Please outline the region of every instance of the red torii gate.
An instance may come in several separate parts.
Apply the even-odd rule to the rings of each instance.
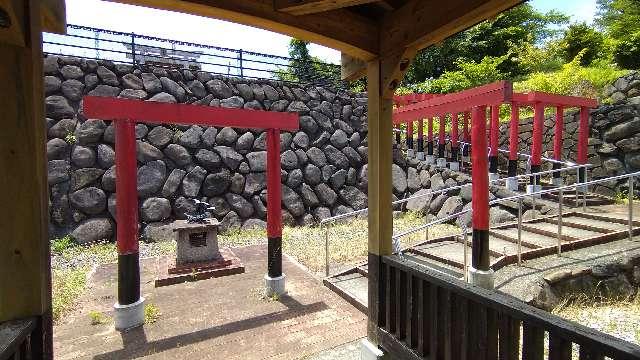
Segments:
[[[116,208],[118,260],[118,301],[114,306],[116,314],[116,328],[126,328],[138,325],[143,321],[143,307],[144,299],[140,295],[140,280],[138,238],[138,207],[135,123],[140,120],[146,123],[196,125],[267,129],[267,204],[268,270],[265,276],[267,291],[281,294],[284,290],[284,282],[285,276],[282,272],[282,225],[281,202],[280,157],[280,130],[296,131],[299,127],[299,116],[294,113],[239,109],[222,108],[194,105],[165,103],[115,98],[85,96],[83,102],[83,110],[86,117],[113,121],[116,135]]]
[[[541,92],[515,93],[511,92],[501,103],[489,105],[490,111],[489,150],[489,164],[490,178],[497,179],[498,165],[497,159],[499,142],[499,112],[501,104],[511,104],[510,136],[508,176],[512,177],[517,175],[519,107],[531,105],[534,109],[534,125],[531,152],[531,173],[540,172],[542,148],[542,138],[544,127],[544,108],[549,107],[556,107],[556,121],[554,137],[554,169],[559,169],[562,156],[563,117],[565,108],[574,107],[580,108],[579,136],[576,160],[580,164],[586,164],[587,158],[589,109],[598,106],[598,100],[580,97],[558,95]],[[411,124],[415,120],[408,118],[407,111],[421,119],[424,116],[439,116],[440,120],[439,147],[440,166],[444,166],[444,120],[446,116],[441,113],[425,111],[427,107],[440,106],[438,102],[429,101],[437,97],[430,94],[425,94],[422,101],[415,101],[420,98],[419,93],[394,97],[398,107],[394,114],[394,124],[407,123]],[[446,95],[452,101],[460,101],[457,108],[447,108],[445,112],[451,114],[452,124],[450,137],[451,141],[450,166],[457,168],[458,144],[458,124],[459,114],[463,113],[463,141],[468,142],[468,110],[470,106],[463,100],[481,97],[485,94],[494,90],[504,82],[500,82]],[[558,171],[554,176],[553,180],[556,185],[561,184],[561,175]],[[517,181],[509,181],[506,186],[512,190],[517,189]],[[533,184],[539,184],[539,180],[532,177],[530,191],[535,191]],[[584,181],[585,174],[583,167],[579,172],[579,181]],[[463,156],[467,155],[469,149],[465,148]],[[429,118],[429,127],[432,123],[432,118]],[[408,105],[413,100],[413,106]],[[407,128],[413,127],[409,124]]]
[[[589,108],[597,106],[597,100],[535,92],[514,95],[512,84],[506,80],[459,92],[435,97],[407,105],[411,95],[397,98],[398,107],[394,110],[393,117],[394,124],[411,123],[417,119],[429,118],[430,123],[433,116],[440,116],[440,130],[439,157],[444,159],[444,120],[447,114],[452,114],[451,144],[453,159],[457,159],[458,123],[459,114],[463,113],[464,137],[468,134],[468,122],[467,113],[471,110],[471,133],[473,180],[473,215],[472,265],[470,271],[471,282],[485,286],[492,282],[492,276],[489,266],[489,246],[488,242],[489,208],[488,183],[490,170],[497,175],[497,158],[499,127],[499,110],[501,104],[512,104],[510,135],[509,177],[516,176],[517,165],[519,106],[534,105],[534,123],[532,147],[531,173],[539,172],[542,149],[542,139],[544,123],[544,107],[553,105],[557,109],[554,145],[554,154],[555,160],[561,161],[562,155],[563,108],[568,107],[580,107],[579,138],[577,160],[578,164],[585,164],[587,160],[588,124]],[[490,153],[487,157],[487,108],[491,108],[490,135]],[[530,185],[527,190],[531,193],[538,190]],[[578,181],[584,181],[584,171],[579,177]],[[540,184],[536,180],[532,177],[531,184]]]

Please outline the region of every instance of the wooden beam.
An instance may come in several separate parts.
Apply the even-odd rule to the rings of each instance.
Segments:
[[[274,0],[274,7],[276,10],[288,13],[292,15],[303,15],[323,12],[353,6],[376,2],[379,0]]]
[[[364,61],[355,58],[344,53],[341,53],[341,79],[348,81],[353,81],[363,77],[366,75],[366,64]]]
[[[492,17],[506,10],[523,2],[523,0],[459,0],[439,1],[411,0],[407,4],[385,16],[382,23],[382,28],[386,30],[381,33],[381,54],[386,54],[402,48],[412,48],[416,51],[437,43],[488,18]]]
[[[43,31],[54,33],[65,34],[66,32],[66,8],[64,0],[41,0],[41,19]]]
[[[0,14],[2,18],[3,25],[0,28],[0,43],[10,44],[20,46],[25,46],[25,36],[24,11],[24,7],[18,1],[10,0],[0,0]]]
[[[379,31],[376,23],[367,18],[344,9],[337,9],[318,14],[312,14],[297,16],[274,10],[273,5],[273,0],[245,0],[241,1],[233,0],[186,0],[182,1],[174,0],[110,0],[117,2],[150,7],[187,13],[224,20],[265,29],[312,42],[339,50],[354,57],[365,60],[373,59],[378,53],[378,37]]]
[[[18,46],[0,38],[0,80],[3,85],[0,89],[0,124],[3,130],[0,134],[0,187],[3,191],[3,204],[0,208],[1,247],[0,254],[0,322],[37,315],[40,321],[31,347],[45,348],[43,358],[51,358],[51,300],[50,261],[48,231],[48,186],[47,182],[46,133],[42,72],[41,2],[37,0],[15,1],[21,5],[20,22],[25,28],[24,46]]]

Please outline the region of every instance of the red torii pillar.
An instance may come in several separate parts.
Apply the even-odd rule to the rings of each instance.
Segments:
[[[553,164],[553,170],[557,170],[561,169],[562,165],[560,162],[562,159],[563,135],[564,121],[564,110],[563,106],[556,106],[556,119],[554,131],[554,160],[557,160]],[[552,181],[554,185],[558,186],[562,185],[562,173],[558,171],[553,173]]]
[[[451,132],[451,144],[450,161],[449,165],[450,169],[455,171],[459,171],[459,163],[458,159],[459,149],[459,142],[458,123],[459,113],[452,113]]]
[[[512,191],[518,191],[518,179],[512,178],[517,176],[518,164],[518,152],[519,132],[518,128],[519,124],[519,105],[515,102],[511,102],[511,114],[509,128],[509,150],[508,173],[508,178],[506,184],[506,188]]]
[[[446,147],[445,132],[445,128],[446,114],[439,115],[439,128],[438,149],[438,153],[437,166],[442,167],[446,167],[445,149]]]
[[[542,145],[544,125],[544,111],[545,107],[543,102],[535,102],[534,107],[533,132],[532,136],[531,163],[530,173],[533,174],[537,173],[541,171]],[[530,185],[527,186],[527,193],[533,193],[541,190],[540,179],[540,175],[533,175],[530,179]]]
[[[490,267],[489,250],[489,184],[487,159],[486,110],[486,106],[480,106],[472,108],[472,123],[471,142],[473,143],[472,154],[472,180],[473,184],[472,189],[472,224],[473,228],[472,235],[472,264],[469,270],[469,281],[473,284],[489,289],[493,288],[493,272]]]
[[[469,161],[469,155],[471,151],[470,149],[471,147],[471,141],[469,129],[469,124],[471,115],[469,111],[465,112],[464,111],[463,122],[463,140],[466,144],[467,145],[463,147],[462,156],[464,161],[468,163]]]
[[[88,117],[114,121],[116,136],[116,208],[118,263],[118,302],[114,305],[116,329],[125,329],[141,325],[144,321],[144,298],[140,296],[140,275],[138,241],[138,205],[135,124],[136,120],[157,124],[174,123],[193,125],[224,126],[246,128],[267,128],[267,203],[268,267],[265,282],[268,294],[283,294],[285,289],[285,276],[282,272],[282,231],[279,135],[280,129],[295,130],[299,128],[298,114],[253,110],[221,108],[195,105],[164,103],[116,98],[86,96],[83,100],[83,112]]]
[[[423,135],[424,129],[424,123],[422,118],[418,122],[417,146],[417,159],[420,160],[425,160],[424,147],[424,139]]]
[[[413,144],[414,146],[413,139],[413,121],[410,121],[405,124],[407,124],[406,133],[407,156],[409,158],[413,158],[415,154],[414,155],[414,151]]]
[[[434,151],[433,130],[433,117],[429,117],[427,121],[428,122],[427,129],[428,127],[427,144],[427,153],[426,160],[427,164],[432,164],[435,162],[434,155]]]
[[[499,178],[498,169],[498,159],[499,125],[499,113],[500,105],[493,105],[490,109],[491,116],[490,119],[490,142],[489,165],[489,177],[490,181],[495,180]]]

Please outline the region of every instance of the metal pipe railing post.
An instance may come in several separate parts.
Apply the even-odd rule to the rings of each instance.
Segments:
[[[633,208],[634,186],[634,177],[630,175],[629,180],[628,203],[628,214],[629,240],[631,241],[633,237]]]
[[[430,196],[427,202],[427,210],[425,216],[425,225],[429,223],[429,217],[431,200],[431,196]],[[428,225],[425,229],[425,241],[429,241],[429,228]]]
[[[522,198],[518,198],[518,225],[517,230],[518,228],[517,234],[518,232],[517,243],[517,256],[518,266],[520,266],[522,261],[521,255],[521,251],[522,229]]]
[[[464,265],[463,263],[464,278],[465,282],[468,282],[468,234],[466,226],[463,226],[463,236],[464,256]]]
[[[534,194],[537,192],[537,175],[534,174],[533,177],[533,190],[532,199],[533,217],[534,219],[537,218],[536,213],[536,196],[538,195]]]
[[[580,167],[576,168],[576,179],[575,183],[576,187],[575,192],[575,208],[577,208],[579,203],[578,204],[579,196],[579,192],[580,174]]]
[[[134,67],[136,64],[136,56],[135,41],[135,37],[136,37],[135,33],[131,33],[131,45],[132,59],[132,63]]]
[[[585,184],[583,190],[583,212],[585,212],[586,214],[587,208],[587,195],[588,185],[586,185],[588,182],[587,174],[587,170],[586,168],[582,168],[584,169],[584,182]]]
[[[328,277],[330,272],[330,268],[329,249],[329,232],[328,227],[325,227],[325,276]]]
[[[557,255],[560,256],[561,254],[562,237],[562,233],[563,221],[562,216],[563,208],[562,210],[563,204],[563,191],[561,188],[559,191],[558,200],[559,198],[558,205],[558,226],[557,247]]]

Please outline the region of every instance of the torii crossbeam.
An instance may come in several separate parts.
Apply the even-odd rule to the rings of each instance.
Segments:
[[[284,290],[284,275],[282,271],[282,237],[280,159],[280,130],[294,131],[299,128],[298,114],[293,113],[223,108],[196,105],[165,103],[115,98],[86,96],[83,101],[84,116],[114,121],[116,137],[116,209],[118,260],[118,301],[115,305],[116,315],[116,327],[126,328],[138,325],[137,322],[143,321],[144,298],[140,296],[140,278],[138,240],[138,207],[135,123],[140,120],[146,123],[196,125],[267,129],[267,208],[268,270],[265,276],[267,291],[281,294]]]

